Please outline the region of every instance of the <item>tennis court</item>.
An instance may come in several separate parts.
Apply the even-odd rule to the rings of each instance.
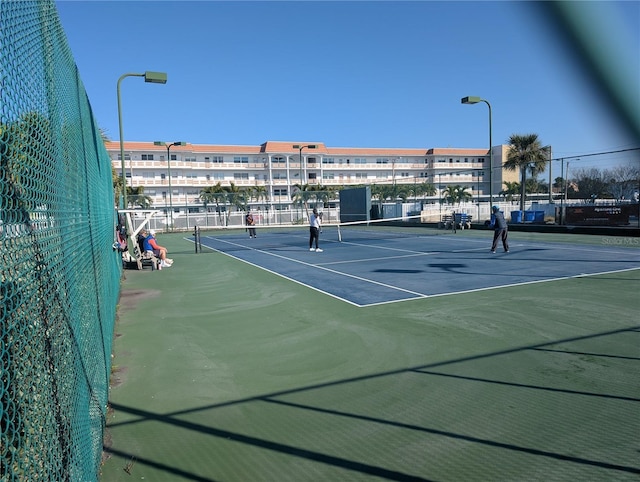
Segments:
[[[272,240],[262,231],[255,240],[242,231],[223,235],[202,231],[202,240],[212,247],[195,254],[193,240],[181,234],[160,235],[160,243],[167,246],[175,264],[168,270],[126,271],[115,338],[103,481],[371,481],[376,480],[463,481],[631,481],[640,478],[638,435],[640,431],[640,345],[638,239],[511,232],[511,253],[491,255],[487,250],[492,232],[421,233],[407,245],[395,236],[369,241],[344,236],[341,244],[326,230],[321,236],[322,253],[309,252],[306,232]],[[368,298],[351,294],[388,284]]]
[[[335,225],[325,228],[321,236],[322,253],[310,252],[308,247],[309,233],[304,227],[264,227],[257,238],[249,238],[243,230],[221,230],[201,236],[203,246],[210,248],[358,306],[362,306],[554,280],[640,268],[640,251],[606,244],[586,246],[544,241],[512,241],[509,253],[504,253],[501,245],[495,254],[490,253],[492,231],[459,230],[455,233],[434,228],[381,226],[352,224],[346,230]]]

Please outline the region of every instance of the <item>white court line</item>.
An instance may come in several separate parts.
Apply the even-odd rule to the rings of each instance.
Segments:
[[[350,300],[329,293],[290,277],[243,259],[237,257],[225,252],[205,244],[204,247],[236,260],[257,268],[297,284],[344,302],[357,307],[361,307],[362,305],[355,303]],[[215,241],[220,241],[218,238],[206,236],[205,238],[211,239]],[[256,249],[244,246],[241,246],[247,249],[257,250]],[[235,244],[234,242],[229,244]],[[264,251],[258,250],[264,252]]]
[[[619,273],[629,271],[634,271],[640,269],[640,268],[627,268],[625,269],[616,270],[594,273],[587,273],[563,277],[554,278],[539,280],[516,283],[466,290],[429,295],[425,295],[425,297],[432,298],[454,295],[471,293],[498,289],[535,284],[579,278],[596,276],[608,274]],[[401,300],[397,300],[375,303],[364,305],[357,305],[363,307],[376,306],[399,302],[410,301],[409,299],[403,299]]]
[[[264,254],[296,263],[311,267],[356,280],[384,287],[392,290],[410,294],[420,297],[425,297],[429,296],[421,293],[401,288],[372,280],[365,278],[341,272],[315,264],[299,260],[256,248],[250,247],[240,244],[215,238],[209,238],[219,242],[260,252]],[[214,248],[210,248],[239,260],[273,273],[278,274],[272,271],[232,255],[225,253]],[[316,289],[316,291],[324,292],[324,291]],[[307,286],[309,286],[303,283],[298,283]],[[353,303],[357,306],[362,306],[357,304]],[[284,277],[288,279],[292,278]]]
[[[400,288],[353,275],[333,270],[320,265],[309,263],[237,243],[227,242],[214,237],[207,236],[206,238],[243,248],[260,252],[265,254],[311,267],[324,270],[332,273],[388,288],[394,291],[398,291],[414,295],[413,297],[367,304],[359,304],[347,299],[338,296],[266,268],[206,245],[207,248],[225,255],[300,285],[357,307],[368,307],[415,300],[478,292],[557,281],[610,274],[637,270],[637,267],[593,273],[584,273],[575,275],[494,286],[436,294],[426,294]],[[379,259],[389,259],[425,255],[430,255],[443,252],[420,253],[404,256],[396,256],[388,258],[369,258],[370,262]],[[516,246],[539,246],[538,243],[519,242]],[[486,248],[475,248],[467,250],[457,250],[451,252],[479,251]],[[481,242],[475,240],[465,239],[464,242]],[[571,250],[571,247],[561,247],[557,248]],[[598,252],[600,251],[586,248],[584,250]],[[359,245],[371,248],[373,247],[369,245]],[[408,250],[411,254],[415,252]]]
[[[415,257],[426,256],[430,256],[443,253],[443,251],[416,252],[409,250],[409,252],[414,254],[391,256],[383,256],[371,258],[367,258],[321,263],[321,266],[325,266],[343,264],[351,264],[365,262],[377,261]],[[487,251],[487,248],[475,248],[471,249],[464,249],[447,251],[445,252],[457,253],[481,251]]]

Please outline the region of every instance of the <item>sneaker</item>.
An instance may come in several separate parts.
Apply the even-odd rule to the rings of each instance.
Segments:
[[[491,250],[491,253],[495,254],[497,252],[495,250]]]
[[[508,249],[504,251],[507,253],[510,251]]]
[[[167,266],[171,266],[173,264],[173,260],[169,259],[165,259],[164,262],[165,265]]]
[[[159,269],[166,268],[172,267],[171,266],[171,264],[167,264],[166,262],[162,261],[159,265]]]
[[[315,251],[318,252],[323,252],[323,250],[319,248],[316,248]]]
[[[309,251],[315,251],[315,249],[314,248],[310,248]]]

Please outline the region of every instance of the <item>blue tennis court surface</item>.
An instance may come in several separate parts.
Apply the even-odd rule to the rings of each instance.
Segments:
[[[301,229],[293,232],[281,233],[260,232],[255,240],[244,233],[217,235],[201,235],[202,245],[274,273],[357,306],[364,306],[532,283],[635,269],[640,268],[640,250],[610,245],[578,245],[510,240],[510,252],[505,254],[500,246],[496,254],[490,253],[492,231],[483,232],[487,237],[468,236],[464,234],[434,235],[387,236],[338,241],[330,235],[320,239],[321,252],[309,252],[307,231]]]

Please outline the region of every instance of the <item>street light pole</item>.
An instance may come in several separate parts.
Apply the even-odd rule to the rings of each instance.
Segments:
[[[169,227],[173,232],[173,215],[172,192],[171,173],[170,160],[170,151],[171,147],[176,146],[184,146],[188,144],[182,141],[174,142],[170,144],[160,141],[155,141],[153,145],[161,146],[165,146],[167,150],[167,165],[168,175],[169,197],[169,209],[170,213],[169,220]]]
[[[478,213],[477,222],[479,222],[480,218],[480,201],[479,184],[480,172],[483,172],[479,170],[476,171],[477,191],[477,205]]]
[[[461,104],[475,104],[480,102],[484,102],[488,106],[489,114],[489,165],[489,197],[490,207],[493,203],[493,181],[492,177],[493,165],[492,137],[492,109],[490,103],[486,100],[476,96],[468,96],[461,99]]]
[[[300,183],[302,188],[303,182],[302,183],[303,174],[303,165],[302,150],[305,148],[311,149],[315,149],[318,147],[315,145],[299,145],[298,144],[291,146],[295,149],[299,149],[300,175]]]
[[[117,82],[117,95],[118,115],[120,146],[122,186],[123,190],[123,208],[128,209],[127,194],[124,148],[124,144],[121,109],[121,91],[120,87],[121,83],[124,78],[133,76],[140,77],[144,77],[146,83],[153,83],[166,84],[167,80],[167,74],[162,72],[147,71],[143,73],[127,73],[122,75]]]

